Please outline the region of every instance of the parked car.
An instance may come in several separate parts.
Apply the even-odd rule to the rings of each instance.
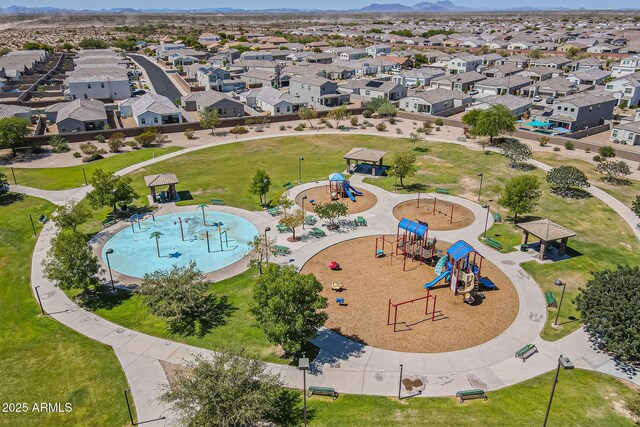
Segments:
[[[533,97],[533,101],[536,102],[540,102],[542,101],[542,97],[538,95],[537,95]]]
[[[552,97],[548,97],[545,102],[547,103],[545,104],[553,104],[555,101],[555,97],[551,96]]]
[[[139,89],[132,92],[133,97],[134,96],[140,96],[146,94],[146,91],[142,89]]]
[[[480,92],[478,90],[474,89],[470,91],[469,90],[469,95],[476,95]]]

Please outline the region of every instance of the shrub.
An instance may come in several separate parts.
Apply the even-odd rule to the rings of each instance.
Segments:
[[[288,128],[284,125],[280,125],[279,127],[280,131],[284,131]]]
[[[350,119],[350,124],[355,127],[359,125],[359,120],[357,116],[351,116]]]
[[[594,155],[592,159],[592,160],[596,162],[600,162],[604,160],[603,159],[600,155]]]
[[[56,136],[51,137],[49,142],[52,148],[52,152],[57,153],[61,153],[70,151],[70,149],[67,140],[63,137],[59,135],[54,135]]]
[[[586,148],[585,149],[585,153],[591,153],[591,149],[588,147]]]
[[[98,150],[96,146],[90,142],[86,143],[84,143],[80,144],[80,149],[83,154],[86,155],[90,156],[97,153]]]
[[[389,117],[388,122],[389,120],[389,123],[393,125],[394,124],[395,124],[397,120],[393,117]]]
[[[570,150],[574,150],[575,148],[575,144],[571,141],[565,141],[564,145],[565,149]]]
[[[443,126],[443,120],[441,118],[437,118],[434,122],[435,125],[438,126]]]
[[[98,153],[93,153],[95,154],[85,156],[82,161],[85,163],[91,162],[97,160],[103,159],[103,157],[102,155]]]
[[[557,147],[557,146],[553,148],[553,152],[554,151],[558,152],[561,151],[560,147]]]
[[[120,137],[120,135],[124,136],[124,134],[120,133],[113,133],[109,138],[107,143],[109,148],[109,152],[115,153],[119,152],[122,147],[124,146],[124,142],[123,138]]]
[[[398,127],[395,129],[397,134],[402,134],[402,132],[401,128]]]
[[[139,149],[140,147],[137,141],[133,140],[131,140],[129,141],[125,144],[133,149]]]
[[[104,143],[106,139],[104,136],[105,135],[100,134],[95,137],[95,140],[100,143]]]
[[[237,125],[232,128],[231,128],[229,132],[232,134],[237,135],[245,134],[249,132],[249,131],[246,127],[239,125]]]
[[[153,130],[147,129],[142,133],[134,138],[137,143],[142,147],[148,147],[154,143],[156,139],[156,134]]]
[[[184,136],[189,140],[191,140],[193,139],[195,135],[195,131],[191,128],[187,128],[184,132]]]
[[[616,154],[614,149],[612,148],[614,147],[607,146],[603,146],[598,149],[598,154],[602,157],[607,158],[611,158],[615,157]]]
[[[383,132],[381,131],[386,131],[387,128],[385,123],[381,122],[375,126],[377,131]]]
[[[303,126],[300,124],[298,125],[293,129],[296,131],[302,131],[304,130],[304,126]]]
[[[373,114],[374,113],[370,110],[364,110],[362,114],[364,118],[371,118]]]
[[[73,153],[73,157],[75,158],[79,158],[83,156],[82,155],[81,153],[76,151],[76,152]]]
[[[436,126],[435,130],[438,131],[440,131],[442,129],[438,126]]]

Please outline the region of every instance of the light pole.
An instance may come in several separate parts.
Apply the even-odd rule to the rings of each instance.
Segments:
[[[478,204],[480,201],[482,188],[483,180],[483,173],[479,173],[476,175],[480,177],[480,183],[478,197]]]
[[[266,256],[265,254],[266,260],[266,264],[268,264],[269,260],[269,248],[268,241],[267,232],[271,231],[271,229],[268,225],[264,230],[264,236],[266,251]]]
[[[268,204],[267,203],[267,198],[266,200],[267,192],[266,188],[269,184],[269,179],[265,178],[264,177],[263,182],[265,189],[264,198],[265,196],[264,205]]]
[[[302,205],[303,217],[306,217],[306,214],[304,206],[305,200],[309,197],[305,195],[305,196],[302,197]],[[302,228],[303,230],[305,227],[305,222],[307,221],[303,221]]]
[[[485,205],[483,205],[483,208],[487,209],[486,210],[485,226],[484,229],[483,239],[486,239],[486,235],[488,223],[488,219],[490,210],[489,208],[490,208],[489,204]]]
[[[398,166],[396,163],[394,166],[394,193],[398,192],[397,191],[397,178]]]
[[[304,403],[303,407],[304,409],[304,426],[307,427],[307,419],[306,386],[306,372],[309,368],[309,358],[299,358],[298,369],[303,371],[303,395]]]
[[[116,197],[117,191],[115,188],[113,191],[112,189],[113,199],[114,199],[113,201],[114,215],[118,214],[117,213],[116,205],[117,199],[117,195]]]
[[[398,399],[401,399],[402,378],[403,372],[403,364],[398,365],[400,366],[399,384],[398,389]]]
[[[111,286],[112,288],[111,293],[114,294],[116,293],[116,290],[114,286],[114,282],[110,265],[109,256],[109,255],[114,253],[114,249],[110,248],[105,252],[106,256],[106,259],[109,273],[110,277]]]
[[[561,281],[562,280],[558,279],[554,282],[556,286],[563,286],[560,300],[557,311],[555,320],[553,324],[554,327],[558,327],[558,321],[560,312],[562,305],[563,299],[565,292],[566,287],[566,283]]]
[[[301,179],[301,164],[304,159],[304,157],[300,156],[298,159],[298,167],[299,177],[298,184],[301,184],[302,180]]]
[[[559,372],[561,367],[566,370],[574,369],[574,365],[568,357],[563,357],[563,355],[559,356],[554,380],[546,412],[544,420],[543,427],[547,426],[548,419],[556,386],[558,380]]]

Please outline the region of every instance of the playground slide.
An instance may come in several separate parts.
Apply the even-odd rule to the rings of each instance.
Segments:
[[[353,193],[352,193],[350,188],[345,188],[345,191],[348,196],[351,200],[351,201],[356,202],[356,199]]]
[[[354,194],[358,196],[362,196],[364,194],[353,187],[352,187],[349,183],[347,188],[351,190]]]
[[[431,289],[432,288],[439,282],[444,279],[450,274],[451,270],[447,269],[448,270],[445,270],[439,275],[431,281],[427,283],[423,286],[427,289]]]

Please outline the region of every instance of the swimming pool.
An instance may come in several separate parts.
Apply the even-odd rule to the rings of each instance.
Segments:
[[[204,224],[201,210],[155,216],[155,220],[151,217],[131,224],[117,233],[107,241],[101,252],[102,258],[106,264],[106,251],[112,248],[113,252],[109,254],[109,262],[113,271],[130,276],[141,278],[147,273],[160,269],[170,269],[173,265],[186,266],[193,260],[204,273],[217,270],[232,264],[242,258],[249,248],[249,243],[258,232],[252,222],[233,214],[206,211]],[[156,245],[155,232],[161,233],[158,238],[159,256]],[[216,224],[221,223],[220,231]],[[209,238],[207,246],[207,231]]]

